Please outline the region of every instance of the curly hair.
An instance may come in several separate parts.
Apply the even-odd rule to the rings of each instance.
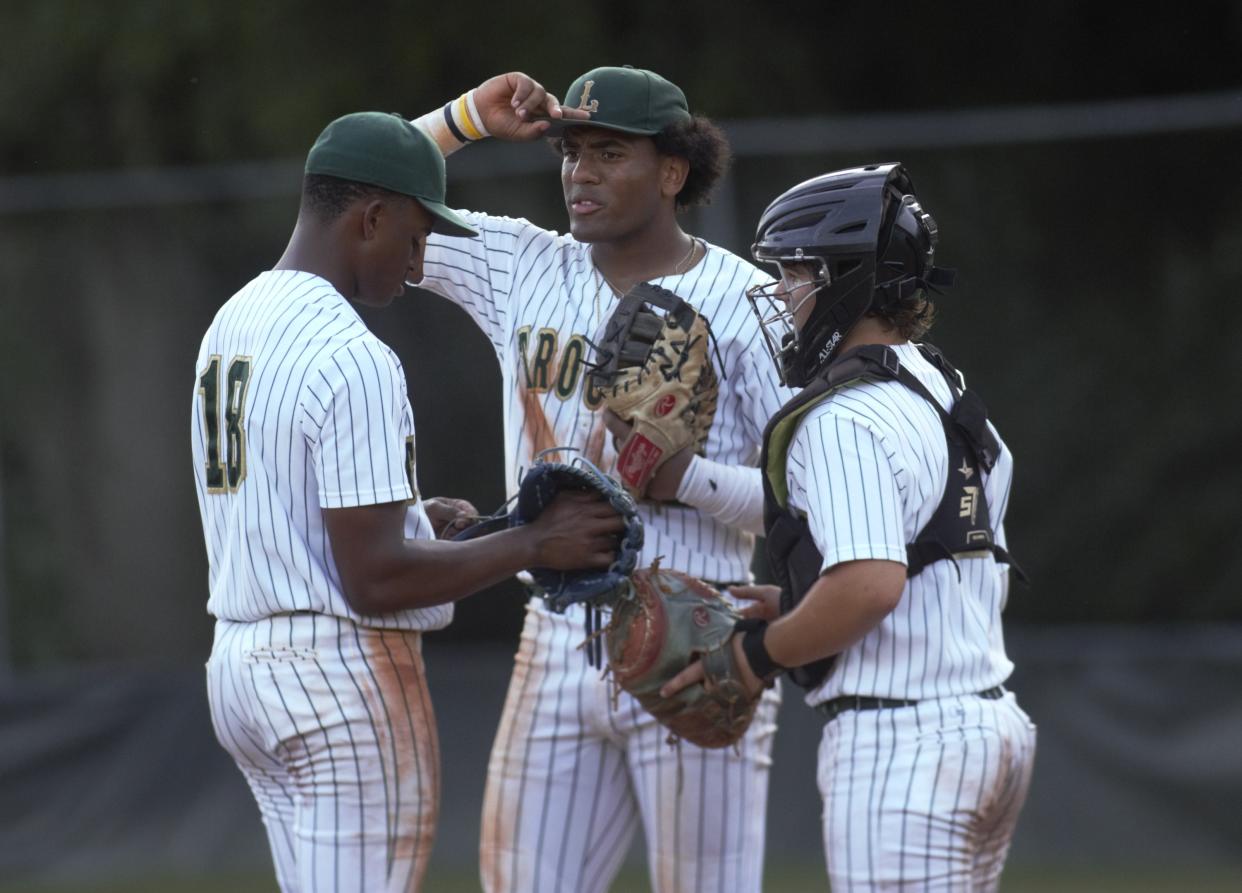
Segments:
[[[918,288],[906,297],[895,302],[873,307],[866,315],[880,320],[887,328],[896,330],[903,339],[917,341],[925,337],[934,323],[936,309],[925,288]],[[888,241],[894,230],[895,220],[904,204],[897,196],[901,193],[885,189],[883,200],[881,231],[885,236],[877,247],[877,260],[883,259]],[[908,190],[913,188],[906,180],[905,186]]]
[[[732,152],[724,132],[707,117],[696,115],[687,122],[669,126],[651,137],[657,152],[662,155],[684,158],[690,163],[686,181],[675,199],[675,209],[679,212],[696,205],[709,204],[712,191],[732,162]],[[563,136],[547,139],[549,145],[559,156],[563,151]],[[589,122],[583,122],[583,126],[590,126]]]
[[[696,114],[686,123],[670,125],[652,137],[659,154],[685,158],[690,163],[685,185],[675,198],[678,211],[697,205],[708,204],[713,190],[732,162],[732,152],[724,132],[708,118]]]
[[[302,205],[317,216],[323,223],[329,223],[341,216],[350,205],[359,200],[383,199],[387,200],[408,198],[381,187],[322,174],[305,174],[302,186]]]
[[[926,295],[925,291],[920,289],[898,305],[872,309],[866,315],[881,320],[886,327],[896,330],[902,338],[912,341],[919,341],[925,337],[935,322],[936,305]]]

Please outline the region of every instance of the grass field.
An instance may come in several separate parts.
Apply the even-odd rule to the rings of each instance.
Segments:
[[[1136,870],[1126,871],[1086,870],[1070,871],[1062,869],[1043,871],[1028,869],[1007,871],[1002,889],[1006,893],[1033,893],[1047,891],[1058,893],[1234,893],[1242,889],[1242,866],[1235,869]],[[274,880],[267,875],[223,876],[200,878],[145,878],[96,884],[47,886],[0,883],[0,893],[279,893]],[[764,893],[797,893],[827,889],[827,882],[817,866],[768,870]],[[442,871],[429,876],[425,885],[425,893],[479,893],[479,883],[474,873],[454,874]],[[649,889],[644,874],[627,869],[613,886],[612,893],[646,893]]]

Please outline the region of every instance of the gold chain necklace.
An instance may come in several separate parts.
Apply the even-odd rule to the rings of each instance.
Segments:
[[[600,280],[597,284],[594,297],[594,311],[592,326],[598,325],[601,311],[600,300],[603,285],[607,284],[615,297],[620,296],[624,293],[610,281],[594,263],[592,253],[592,262],[594,270]],[[663,275],[668,276],[680,275],[689,269],[689,263],[693,257],[700,241],[697,237],[692,236],[690,247],[687,253],[678,263],[670,273]],[[662,276],[649,278],[664,278]],[[641,279],[637,281],[646,281],[646,279]]]

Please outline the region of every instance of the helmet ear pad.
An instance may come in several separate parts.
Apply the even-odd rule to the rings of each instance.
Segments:
[[[796,349],[790,353],[786,373],[790,386],[803,387],[831,360],[850,331],[871,307],[875,284],[874,258],[834,259],[830,262],[829,283],[816,294],[814,307],[798,333]]]

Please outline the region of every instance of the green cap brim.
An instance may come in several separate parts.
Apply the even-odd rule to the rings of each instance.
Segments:
[[[549,126],[542,136],[549,137],[558,137],[563,136],[565,131],[577,127],[595,128],[620,132],[632,135],[653,136],[660,132],[659,130],[621,126],[600,121],[558,118],[540,118],[549,122]]]
[[[435,218],[432,227],[433,232],[447,236],[464,237],[476,237],[480,234],[463,219],[442,203],[416,196],[416,200]]]

